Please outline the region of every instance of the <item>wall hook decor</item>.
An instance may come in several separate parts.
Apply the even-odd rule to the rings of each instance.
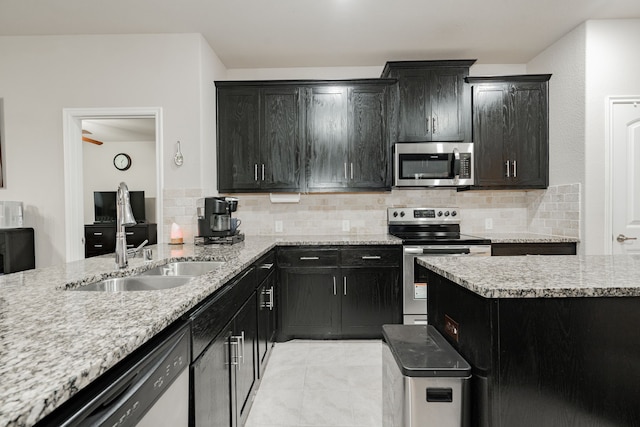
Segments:
[[[174,156],[174,161],[177,166],[181,166],[183,164],[184,160],[184,158],[181,152],[180,145],[180,141],[177,141],[177,147],[176,152]]]

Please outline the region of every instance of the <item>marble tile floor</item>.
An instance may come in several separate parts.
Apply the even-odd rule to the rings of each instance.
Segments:
[[[382,427],[382,344],[380,340],[323,341],[295,340],[275,345],[245,426],[247,427]]]

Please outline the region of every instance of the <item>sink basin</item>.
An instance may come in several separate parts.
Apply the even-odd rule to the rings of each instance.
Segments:
[[[178,262],[173,262],[160,266],[152,268],[140,274],[140,276],[198,276],[223,266],[226,262],[216,261],[182,261]]]
[[[181,277],[137,276],[131,277],[125,277],[108,279],[77,288],[74,290],[83,291],[97,291],[108,292],[131,291],[147,291],[168,289],[184,285],[192,278],[184,276]]]

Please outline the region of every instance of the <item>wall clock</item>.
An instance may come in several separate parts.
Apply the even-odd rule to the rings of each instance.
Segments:
[[[131,157],[125,153],[119,153],[117,154],[116,154],[113,161],[114,165],[118,170],[123,171],[124,171],[130,168],[131,166],[132,160],[131,162]]]

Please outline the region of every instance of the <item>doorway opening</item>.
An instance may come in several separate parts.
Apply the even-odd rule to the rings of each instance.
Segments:
[[[86,219],[84,156],[83,145],[90,141],[83,142],[83,137],[100,141],[87,134],[83,135],[83,121],[113,120],[130,119],[144,119],[153,120],[155,128],[155,159],[146,159],[147,162],[155,161],[155,205],[153,210],[158,223],[162,223],[163,214],[162,209],[163,202],[162,197],[163,179],[162,160],[162,108],[96,108],[78,109],[63,109],[63,132],[65,176],[65,216],[66,258],[67,262],[83,259],[85,254],[84,245],[84,226]],[[161,231],[158,235],[158,244],[164,243]],[[119,182],[116,178],[112,188],[116,189]]]

